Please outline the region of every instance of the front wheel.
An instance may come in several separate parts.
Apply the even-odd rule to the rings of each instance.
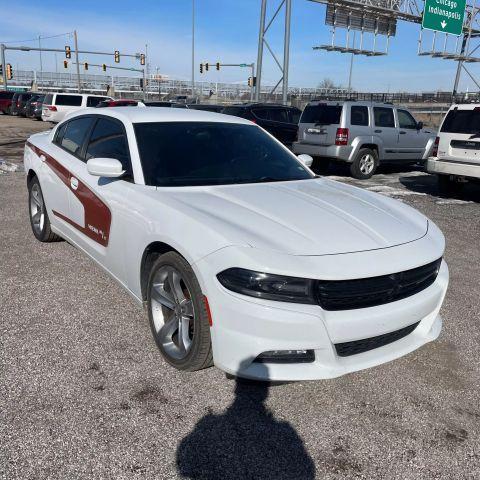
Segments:
[[[29,201],[29,214],[32,231],[37,239],[42,242],[52,242],[62,240],[59,236],[52,232],[51,227],[40,184],[37,177],[35,177],[28,183]]]
[[[357,179],[368,179],[372,177],[375,172],[377,168],[379,163],[378,156],[377,152],[368,148],[360,149],[350,167],[351,176]]]
[[[155,262],[150,273],[147,292],[148,315],[151,329],[158,348],[167,362],[179,370],[196,371],[212,365],[212,348],[211,343],[208,307],[204,296],[194,273],[187,261],[176,252],[169,252],[160,256]]]

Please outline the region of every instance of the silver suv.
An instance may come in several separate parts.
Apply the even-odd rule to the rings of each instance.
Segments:
[[[423,122],[417,122],[408,110],[391,105],[393,104],[349,101],[342,102],[328,101],[315,101],[307,104],[299,121],[298,141],[293,144],[293,151],[297,154],[308,154],[314,157],[314,168],[321,171],[328,166],[330,160],[349,162],[352,176],[359,179],[367,179],[373,175],[380,162],[402,162],[411,163],[426,159],[433,146],[436,134],[423,128]]]

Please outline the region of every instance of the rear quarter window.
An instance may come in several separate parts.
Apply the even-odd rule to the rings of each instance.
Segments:
[[[86,106],[89,107],[95,107],[101,102],[107,100],[107,98],[105,97],[100,97],[90,96],[88,97],[87,98],[87,102]]]
[[[57,94],[56,98],[55,105],[60,106],[81,106],[82,100],[82,96],[78,95],[67,95]]]
[[[470,110],[464,110],[454,109],[449,111],[444,121],[440,131],[443,133],[450,133],[469,134],[480,133],[480,110],[475,108]]]
[[[320,104],[318,105],[307,105],[304,110],[300,119],[300,123],[310,123],[326,125],[335,124],[339,124],[341,119],[342,107],[341,105],[332,105]]]
[[[351,125],[362,126],[369,126],[369,120],[368,107],[364,106],[355,106],[355,105],[351,107],[351,122],[350,120]]]
[[[51,103],[53,99],[53,95],[51,94],[46,94],[43,100],[43,103],[46,105],[51,105]]]

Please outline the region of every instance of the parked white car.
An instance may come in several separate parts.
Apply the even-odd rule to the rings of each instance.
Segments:
[[[480,104],[457,104],[450,107],[440,127],[432,155],[427,162],[427,171],[438,175],[439,187],[442,193],[448,194],[457,192],[468,179],[480,179]]]
[[[179,369],[197,370],[214,364],[226,372],[244,377],[274,380],[296,380],[330,378],[393,360],[437,338],[443,325],[439,312],[447,288],[448,268],[442,259],[445,244],[443,235],[432,221],[402,202],[314,175],[294,154],[257,125],[241,118],[196,110],[122,107],[108,109],[90,109],[74,114],[50,131],[31,136],[25,150],[31,224],[35,238],[46,243],[63,237],[90,256],[127,290],[139,305],[145,304],[155,341],[167,362]]]
[[[96,107],[101,102],[105,100],[112,100],[110,97],[97,95],[70,93],[49,93],[45,95],[42,107],[42,120],[57,123],[63,120],[67,114],[74,112],[83,108],[92,107]]]

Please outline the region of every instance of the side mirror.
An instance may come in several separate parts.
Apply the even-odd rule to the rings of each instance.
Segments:
[[[418,122],[417,123],[417,130],[419,130],[423,129],[424,125],[422,121]]]
[[[118,178],[124,175],[125,171],[120,161],[116,159],[110,158],[92,158],[87,161],[87,169],[90,174],[94,176],[110,178]]]
[[[300,154],[299,156],[298,154],[298,159],[307,167],[311,167],[313,162],[313,158],[310,155],[306,154]]]

